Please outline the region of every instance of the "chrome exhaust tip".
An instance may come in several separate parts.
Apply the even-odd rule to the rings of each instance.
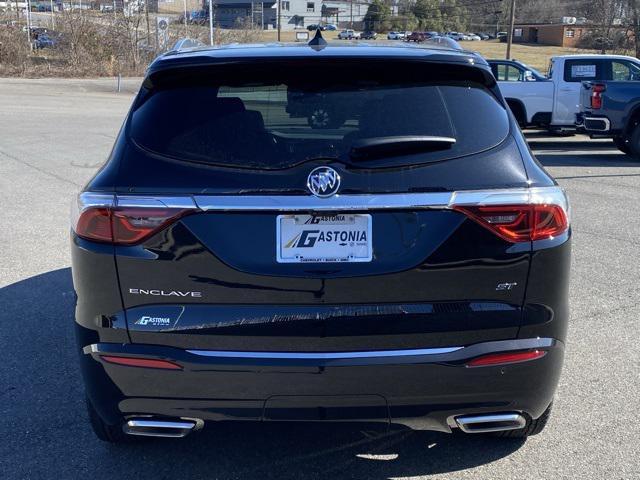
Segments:
[[[455,417],[455,420],[460,430],[466,433],[485,433],[520,429],[526,426],[526,419],[521,414],[515,413],[507,414],[493,414]]]
[[[123,431],[129,435],[153,437],[180,438],[187,436],[191,432],[201,429],[204,423],[201,419],[182,419],[169,421],[153,419],[129,419],[123,426]]]

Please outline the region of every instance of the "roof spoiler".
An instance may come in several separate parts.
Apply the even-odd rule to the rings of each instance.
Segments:
[[[459,43],[455,40],[449,37],[443,36],[433,36],[425,40],[425,44],[432,46],[437,46],[443,48],[447,48],[457,50],[464,50]]]
[[[201,41],[193,38],[186,37],[178,39],[171,49],[168,51],[173,52],[177,52],[182,50],[195,48],[206,47],[207,45]]]

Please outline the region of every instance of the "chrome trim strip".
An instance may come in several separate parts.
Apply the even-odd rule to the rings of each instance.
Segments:
[[[398,194],[381,194],[337,195],[326,198],[319,198],[311,195],[301,196],[243,196],[197,195],[193,198],[198,208],[205,211],[331,211],[405,209],[450,209],[457,205],[485,205],[551,203],[565,206],[566,200],[563,190],[557,186],[546,187],[473,190],[465,191]]]
[[[465,347],[444,347],[442,348],[416,349],[398,350],[364,351],[342,352],[274,352],[240,351],[193,350],[187,350],[188,353],[201,356],[212,357],[237,358],[268,359],[293,359],[316,360],[339,359],[370,358],[400,357],[409,356],[419,356],[445,354],[454,352],[462,349]]]
[[[195,196],[195,201],[199,208],[205,211],[231,211],[246,210],[261,211],[265,210],[274,211],[323,211],[374,210],[406,208],[446,208],[450,201],[452,192],[439,193],[390,194],[335,195],[331,197],[321,198],[312,195],[302,196]]]
[[[194,200],[191,196],[176,196],[132,195],[116,195],[116,207],[158,208],[196,209],[197,206]]]
[[[553,203],[568,208],[564,191],[558,186],[545,187],[473,190],[447,192],[340,195],[325,198],[321,198],[311,195],[198,195],[194,196],[142,195],[115,195],[87,192],[81,193],[81,198],[90,205],[98,204],[108,206],[113,203],[117,207],[197,209],[203,211],[276,211],[280,212],[303,211],[360,211],[402,209],[450,209],[456,206]]]
[[[338,352],[281,352],[218,350],[185,350],[169,347],[131,344],[97,343],[85,346],[82,351],[98,360],[100,355],[117,354],[141,356],[143,358],[160,358],[187,363],[195,361],[191,354],[203,359],[234,358],[238,360],[267,359],[288,363],[292,361],[308,361],[325,362],[333,364],[360,364],[369,360],[372,364],[385,363],[385,358],[394,359],[402,359],[407,363],[421,363],[425,361],[434,361],[459,362],[485,354],[537,348],[553,348],[557,346],[564,349],[564,344],[552,338],[543,338],[537,337],[476,343],[465,347],[446,347],[394,350],[381,350]]]

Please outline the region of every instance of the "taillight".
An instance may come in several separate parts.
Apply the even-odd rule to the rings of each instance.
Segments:
[[[455,202],[449,207],[464,214],[503,239],[512,243],[541,240],[554,238],[568,230],[569,226],[569,209],[567,200],[562,190],[557,187],[541,187],[515,194],[510,192],[460,192],[457,196],[459,203]],[[465,199],[473,198],[478,195],[478,200],[470,204],[466,204]]]
[[[471,367],[492,366],[525,362],[526,361],[534,360],[542,357],[547,354],[545,350],[532,350],[531,351],[511,352],[504,352],[485,355],[473,359],[466,363],[466,367]]]
[[[564,232],[568,229],[568,220],[564,211],[559,205],[515,205],[493,206],[458,206],[453,208],[460,211],[509,242],[519,242],[541,240],[555,237]]]
[[[83,193],[78,198],[76,207],[72,213],[72,227],[78,236],[89,240],[120,245],[131,245],[139,243],[167,226],[194,209],[192,202],[188,199],[175,206],[166,206],[160,198],[139,198],[132,204],[128,204],[126,197],[121,200],[112,195],[88,193]]]
[[[606,86],[603,84],[593,84],[591,92],[591,109],[601,109],[603,105],[602,93],[606,90]]]
[[[146,208],[124,207],[116,207],[112,212],[111,216],[112,220],[113,243],[126,245],[138,243],[149,237],[153,234],[161,230],[188,212],[188,210],[169,208]]]

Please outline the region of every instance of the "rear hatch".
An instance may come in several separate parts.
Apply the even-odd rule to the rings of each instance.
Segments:
[[[117,204],[123,223],[123,236],[142,232],[134,244],[116,247],[116,262],[132,342],[215,350],[320,351],[417,348],[460,345],[515,337],[519,325],[531,249],[530,242],[512,243],[451,206],[459,191],[526,188],[527,180],[520,153],[511,134],[509,118],[487,70],[475,66],[424,61],[323,58],[300,58],[252,61],[239,59],[218,65],[160,71],[147,78],[122,133],[127,141],[120,160]]]

